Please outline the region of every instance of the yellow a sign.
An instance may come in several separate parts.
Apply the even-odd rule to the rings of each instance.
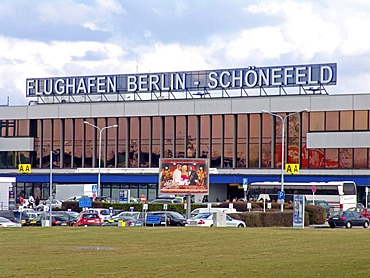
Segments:
[[[18,169],[19,173],[31,173],[31,164],[18,164]]]
[[[288,174],[299,174],[299,170],[300,170],[299,164],[286,164],[285,167],[285,172]]]

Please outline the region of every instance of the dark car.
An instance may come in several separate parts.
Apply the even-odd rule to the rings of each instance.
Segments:
[[[151,211],[147,213],[147,216],[153,215],[157,215],[160,216],[160,223],[157,225],[166,226],[185,226],[186,222],[186,218],[184,216],[177,212],[173,211]]]
[[[23,211],[21,212],[17,210],[2,210],[4,211],[0,211],[0,217],[3,217],[8,219],[16,223],[22,223],[22,226],[26,226],[29,219],[29,215],[25,212]]]
[[[71,226],[70,218],[66,215],[58,214],[53,214],[53,212],[51,216],[52,226]],[[50,214],[48,213],[44,213],[39,215],[34,219],[29,221],[29,226],[43,226],[43,222],[50,221]]]
[[[336,211],[331,214],[331,215],[328,220],[328,221],[330,228],[334,228],[338,226],[344,226],[347,228],[352,228],[352,226],[361,226],[365,228],[369,227],[369,219],[364,216],[363,216],[356,212],[352,211]]]

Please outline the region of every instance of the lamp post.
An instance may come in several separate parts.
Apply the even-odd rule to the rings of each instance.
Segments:
[[[262,113],[270,114],[270,115],[278,118],[281,120],[282,128],[282,132],[281,139],[282,137],[281,150],[281,192],[284,192],[284,167],[285,147],[285,125],[286,119],[292,116],[302,112],[306,112],[309,110],[305,109],[300,111],[294,112],[283,117],[281,115],[264,110],[262,110]],[[282,201],[281,204],[281,212],[285,211],[284,210],[284,201]]]
[[[102,132],[106,129],[113,128],[117,128],[118,126],[117,124],[103,127],[104,128],[101,128],[87,121],[84,121],[84,124],[89,125],[99,130],[99,141],[98,160],[98,176],[97,191],[97,195],[101,194],[100,193],[101,175],[101,150]]]

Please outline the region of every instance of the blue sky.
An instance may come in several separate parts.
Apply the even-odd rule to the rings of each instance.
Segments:
[[[366,0],[332,0],[320,1],[288,0],[284,1],[242,0],[144,0],[140,1],[110,0],[0,0],[0,105],[7,104],[7,96],[11,105],[27,104],[31,99],[26,98],[26,78],[58,76],[113,74],[126,74],[138,72],[161,72],[261,66],[325,63],[338,62],[338,84],[327,88],[328,94],[353,93],[370,93],[370,38],[367,34],[370,26],[370,3]]]

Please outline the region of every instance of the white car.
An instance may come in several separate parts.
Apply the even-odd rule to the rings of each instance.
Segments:
[[[214,213],[201,213],[194,217],[187,220],[187,224],[184,226],[204,227],[212,227],[213,225],[213,217]],[[226,227],[246,227],[246,225],[244,221],[234,219],[227,215],[226,216]]]
[[[4,217],[0,217],[0,227],[21,227],[21,224],[19,223],[12,222],[12,221]]]
[[[192,218],[199,214],[210,213],[222,212],[231,213],[236,213],[237,211],[234,207],[233,209],[227,208],[212,207],[210,208],[198,208],[191,211],[191,216]]]
[[[107,221],[111,219],[112,217],[110,213],[110,210],[105,208],[89,208],[88,211],[90,212],[94,212],[98,214],[102,221]]]
[[[53,199],[51,203],[52,205],[52,209],[62,209],[63,202],[59,200]],[[49,204],[50,204],[50,200],[46,200],[48,201],[43,202],[43,204],[38,205],[36,208],[37,211],[41,211],[48,210]]]

